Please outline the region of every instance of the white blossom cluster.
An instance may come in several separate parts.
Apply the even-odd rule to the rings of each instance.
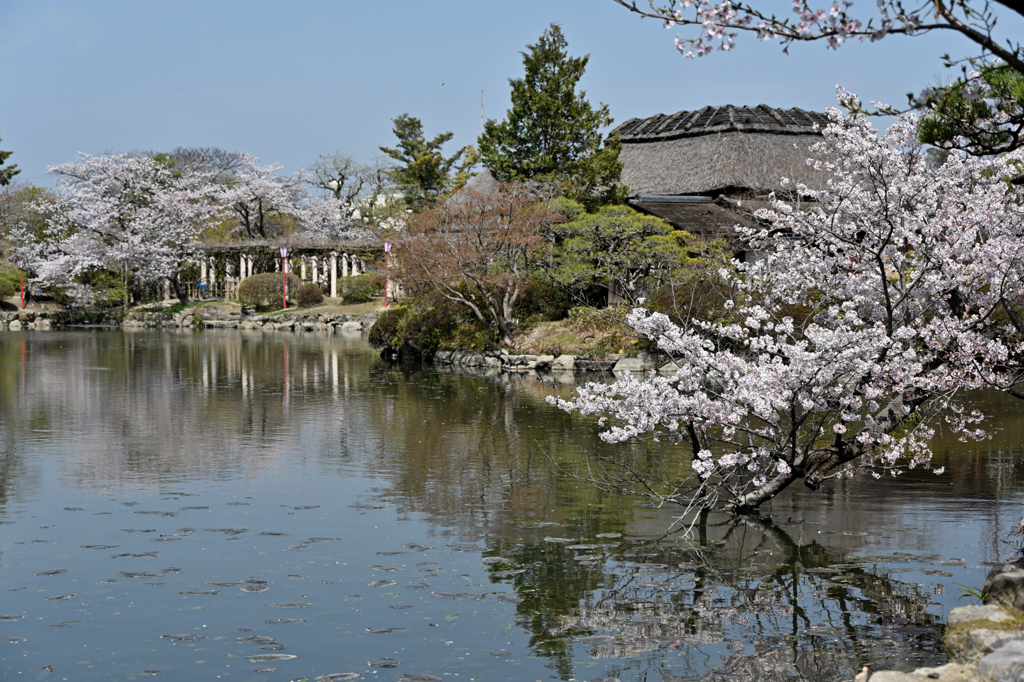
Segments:
[[[676,359],[681,369],[672,377],[625,378],[614,384],[588,384],[571,400],[552,400],[565,410],[602,415],[603,439],[614,444],[647,435],[685,444],[703,506],[716,502],[728,509],[754,508],[800,478],[813,488],[825,477],[867,471],[877,477],[929,465],[936,419],[964,438],[983,438],[982,413],[962,407],[958,399],[962,391],[989,386],[1013,390],[1024,331],[1018,315],[1024,304],[1024,209],[1010,179],[1019,177],[1024,151],[983,159],[952,155],[939,169],[931,169],[917,139],[917,119],[912,113],[901,117],[882,135],[861,115],[832,110],[815,165],[832,173],[827,187],[819,192],[798,186],[805,211],[773,198],[773,209],[758,212],[766,228],[741,230],[743,238],[764,257],[720,274],[735,294],[728,322],[696,322],[680,327],[663,314],[637,309],[627,318],[630,325]],[[856,98],[840,90],[842,104],[857,107]]]

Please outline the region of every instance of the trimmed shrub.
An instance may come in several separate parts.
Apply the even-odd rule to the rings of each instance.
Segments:
[[[19,292],[19,272],[17,268],[5,264],[0,266],[0,300],[8,298],[13,296]]]
[[[253,275],[243,280],[238,289],[238,296],[240,304],[244,307],[250,307],[262,311],[282,308],[283,298],[281,273],[268,272]],[[296,276],[290,273],[287,277],[287,284],[290,297],[294,298],[304,283]]]
[[[379,275],[371,274],[358,275],[339,279],[339,294],[344,304],[355,304],[368,302],[374,299],[383,288],[384,279]]]
[[[321,304],[324,300],[323,292],[317,284],[309,283],[305,283],[300,286],[295,295],[296,303],[301,307],[309,307]]]
[[[403,323],[408,313],[408,308],[403,306],[396,306],[381,312],[376,321],[369,331],[368,339],[371,345],[377,348],[397,350],[402,344],[403,338]]]

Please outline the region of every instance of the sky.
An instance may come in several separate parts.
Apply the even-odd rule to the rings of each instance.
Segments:
[[[895,36],[876,43],[851,43],[831,53],[821,44],[793,45],[786,56],[778,45],[741,36],[734,51],[685,60],[674,48],[675,30],[665,30],[658,21],[641,19],[608,0],[391,0],[387,2],[344,0],[174,0],[0,0],[0,149],[14,151],[8,161],[23,170],[17,180],[50,186],[47,167],[74,160],[76,155],[139,150],[167,151],[178,146],[213,146],[256,155],[262,164],[279,163],[288,174],[311,164],[321,155],[341,152],[367,163],[395,142],[390,120],[405,112],[422,119],[427,138],[448,130],[455,134],[446,151],[475,143],[481,127],[481,91],[486,118],[502,118],[510,104],[508,79],[523,75],[521,52],[553,22],[561,25],[571,55],[591,55],[581,86],[592,103],[607,103],[616,122],[725,104],[821,110],[834,105],[837,84],[867,100],[906,105],[906,95],[951,77],[938,57],[974,55],[974,46],[948,31],[914,38]],[[853,9],[871,10],[873,1],[857,0]],[[790,2],[763,0],[786,13]]]

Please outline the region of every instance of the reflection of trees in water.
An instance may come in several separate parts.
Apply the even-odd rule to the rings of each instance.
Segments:
[[[885,571],[852,563],[846,552],[814,542],[800,542],[768,520],[746,517],[712,524],[705,519],[691,544],[670,536],[639,543],[624,543],[609,552],[618,565],[611,569],[599,563],[580,566],[566,550],[542,541],[530,545],[493,547],[528,571],[503,577],[507,566],[494,568],[494,581],[511,583],[522,600],[518,607],[518,622],[532,633],[532,644],[539,655],[547,656],[564,680],[573,675],[572,646],[585,647],[590,658],[617,658],[620,662],[608,674],[626,679],[677,679],[729,674],[752,680],[835,680],[852,678],[861,667],[899,664],[902,668],[943,662],[940,618],[928,612],[932,590],[892,579]],[[601,635],[614,635],[609,641],[601,641]]]
[[[10,455],[9,443],[31,441],[33,431],[45,431],[50,444],[62,450],[63,476],[79,485],[117,486],[126,481],[146,484],[198,476],[205,479],[251,474],[278,464],[283,449],[302,444],[313,458],[336,442],[342,410],[308,410],[313,416],[304,422],[288,410],[302,410],[307,400],[332,396],[340,402],[366,374],[373,352],[364,345],[321,335],[248,335],[243,333],[145,332],[52,332],[27,336],[27,358],[22,364],[20,340],[13,336],[0,340],[0,407],[4,415],[2,441]],[[289,355],[288,391],[283,390],[286,351]]]
[[[428,514],[436,520],[459,529],[463,540],[479,539],[486,532],[508,534],[507,522],[587,518],[592,512],[591,505],[620,506],[626,515],[633,502],[557,476],[548,458],[579,458],[582,450],[608,446],[601,443],[595,430],[578,430],[572,416],[550,408],[544,399],[553,389],[533,378],[504,374],[490,376],[445,372],[422,372],[419,368],[392,365],[375,372],[373,392],[366,395],[369,422],[378,441],[373,449],[376,469],[389,483],[381,495],[405,500],[408,509]]]

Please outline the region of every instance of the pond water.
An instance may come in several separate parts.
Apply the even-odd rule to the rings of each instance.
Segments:
[[[384,365],[360,337],[220,332],[61,331],[0,334],[0,678],[15,680],[218,680],[640,680],[652,682],[698,679],[850,680],[861,666],[906,668],[943,662],[942,624],[949,609],[972,601],[958,584],[979,588],[990,563],[1019,551],[1004,538],[1023,513],[1019,406],[992,394],[971,398],[996,416],[994,438],[982,445],[940,441],[936,458],[948,473],[833,482],[817,493],[794,488],[763,511],[771,518],[708,517],[689,538],[669,531],[674,511],[607,494],[553,473],[549,458],[565,462],[600,447],[593,424],[547,406],[544,396],[572,388],[530,377],[474,376]]]

